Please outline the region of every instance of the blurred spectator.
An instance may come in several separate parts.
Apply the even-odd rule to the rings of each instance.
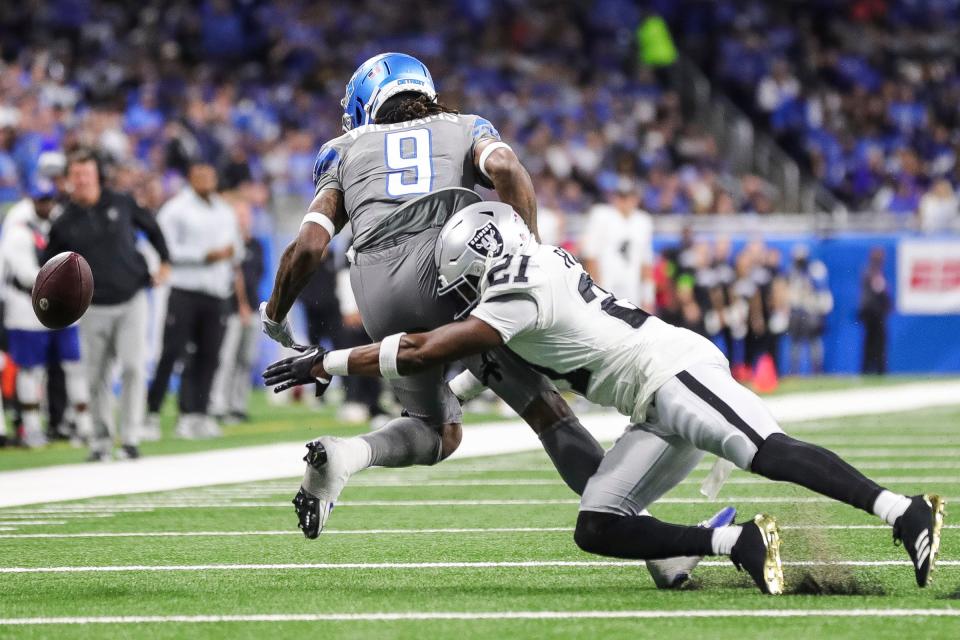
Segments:
[[[110,459],[115,435],[112,401],[112,372],[115,359],[120,361],[122,389],[119,419],[120,457],[139,458],[138,447],[144,422],[147,310],[146,288],[152,281],[144,256],[137,249],[135,237],[138,230],[144,233],[160,256],[161,264],[153,278],[154,282],[165,282],[169,272],[169,255],[163,235],[152,214],[137,205],[131,197],[103,187],[100,167],[96,156],[88,150],[78,150],[69,157],[66,166],[66,182],[70,200],[51,227],[48,244],[44,253],[43,261],[63,251],[76,251],[89,262],[95,284],[91,305],[80,322],[81,352],[90,389],[94,433],[90,443],[90,461],[106,461]]]
[[[599,285],[644,308],[652,309],[654,302],[653,275],[653,227],[650,215],[638,208],[640,200],[634,183],[623,177],[609,196],[609,204],[598,204],[591,208],[583,235],[580,253],[585,268]]]
[[[941,179],[934,182],[931,188],[920,200],[918,210],[920,227],[924,232],[931,233],[956,229],[960,209],[953,187],[947,179]]]
[[[299,299],[306,313],[309,344],[320,344],[330,348],[347,348],[369,343],[370,339],[364,330],[349,281],[349,270],[345,253],[353,238],[348,229],[338,235],[332,249],[326,253],[321,265],[301,293]],[[379,378],[349,377],[343,380],[346,394],[345,401],[338,411],[338,419],[351,424],[358,424],[377,419],[385,413],[379,403],[381,384]]]
[[[149,415],[147,434],[152,440],[159,437],[159,414],[175,364],[187,355],[188,344],[195,347],[184,369],[179,390],[179,416],[176,432],[178,437],[189,439],[220,436],[220,428],[209,415],[210,394],[225,331],[228,299],[233,295],[246,295],[236,278],[236,266],[243,258],[243,242],[232,207],[217,193],[218,179],[215,168],[205,160],[191,163],[188,175],[189,185],[160,209],[157,220],[167,239],[172,267],[161,356],[157,364],[147,398]]]
[[[713,37],[706,40],[698,30],[675,29],[679,43],[686,45],[721,88],[776,136],[777,140],[848,206],[864,211],[875,210],[914,216],[921,196],[932,182],[946,178],[956,189],[960,176],[957,104],[960,68],[955,50],[956,31],[960,24],[960,3],[918,1],[858,2],[846,12],[844,2],[771,3],[760,0],[706,2],[682,1],[683,25],[710,24]]]
[[[36,154],[49,147],[95,146],[139,182],[137,200],[152,207],[176,193],[190,158],[202,155],[218,166],[225,189],[249,182],[267,186],[280,209],[299,208],[313,195],[310,177],[318,144],[340,132],[339,100],[356,63],[382,47],[407,51],[423,59],[434,74],[445,103],[469,106],[495,123],[537,181],[556,180],[562,213],[582,214],[596,194],[609,189],[620,176],[640,177],[656,167],[652,213],[708,213],[738,209],[744,198],[711,133],[683,116],[681,101],[659,69],[668,69],[678,55],[665,20],[654,14],[644,15],[630,3],[613,3],[617,10],[596,11],[574,3],[490,2],[479,12],[460,3],[362,2],[349,12],[321,11],[305,0],[277,4],[214,2],[195,10],[191,4],[150,1],[109,7],[80,0],[92,23],[58,21],[54,3],[44,1],[22,16],[22,27],[5,39],[5,63],[0,64],[0,202],[16,200],[33,177]],[[478,33],[477,46],[465,47],[463,33]]]
[[[798,245],[793,249],[792,264],[787,276],[787,283],[790,313],[788,331],[791,343],[790,370],[794,375],[801,372],[801,358],[804,348],[806,348],[812,372],[817,375],[823,371],[823,361],[824,357],[822,336],[824,332],[826,317],[833,308],[833,298],[829,288],[827,268],[822,261],[810,259],[808,246]]]
[[[887,366],[887,317],[891,310],[891,298],[889,292],[889,285],[884,274],[885,251],[881,248],[876,247],[871,250],[868,263],[861,279],[861,290],[858,317],[864,328],[863,357],[861,371],[865,374],[885,374]]]
[[[761,110],[769,114],[775,113],[800,95],[801,89],[799,81],[791,72],[788,63],[781,58],[772,63],[770,73],[761,79],[757,92],[757,103]]]
[[[219,364],[212,388],[209,413],[227,423],[249,421],[248,402],[252,384],[252,375],[260,338],[259,326],[253,313],[258,301],[258,287],[266,269],[263,246],[252,234],[252,213],[250,205],[242,199],[233,198],[230,202],[237,218],[238,227],[244,242],[243,257],[236,274],[237,281],[234,292],[230,299],[230,313],[227,319],[226,330],[219,358]]]
[[[9,355],[17,369],[16,393],[23,430],[21,441],[26,447],[38,447],[47,443],[42,429],[40,410],[44,395],[45,370],[50,360],[62,366],[66,374],[66,391],[73,408],[79,442],[85,442],[93,436],[93,424],[88,410],[89,390],[80,358],[79,328],[75,325],[59,330],[48,330],[37,320],[32,307],[31,290],[40,267],[39,256],[46,245],[51,216],[56,205],[56,189],[50,180],[38,176],[28,198],[23,199],[12,207],[5,218],[0,246],[0,269],[5,274],[4,301],[4,322],[7,333]],[[57,431],[56,417],[51,417],[49,430]]]
[[[376,429],[386,423],[387,416],[379,401],[383,386],[380,378],[355,376],[343,379],[346,389],[345,402],[338,411],[338,416],[346,422],[370,422],[371,430]],[[348,348],[368,344],[370,339],[364,328],[350,282],[349,266],[341,260],[337,274],[337,289],[342,326],[337,348]]]

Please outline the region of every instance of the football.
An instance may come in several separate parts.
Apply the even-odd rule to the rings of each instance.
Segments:
[[[68,251],[59,254],[47,261],[38,273],[32,291],[32,303],[35,314],[43,325],[51,329],[62,329],[77,321],[85,313],[91,302],[94,286],[92,273],[89,264],[80,254]]]

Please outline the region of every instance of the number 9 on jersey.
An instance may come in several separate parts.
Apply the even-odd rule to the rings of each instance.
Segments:
[[[391,197],[430,193],[433,176],[430,133],[428,129],[414,129],[406,131],[390,132],[385,135],[385,156],[386,166],[390,171],[387,175],[387,195]]]

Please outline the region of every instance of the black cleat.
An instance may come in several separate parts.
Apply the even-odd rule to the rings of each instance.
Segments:
[[[301,487],[293,501],[298,518],[298,526],[302,531],[305,537],[309,539],[315,539],[319,536],[322,526],[329,514],[332,504],[328,505],[325,509],[321,509],[321,503],[316,497],[312,496]]]
[[[117,453],[117,458],[123,460],[135,460],[140,458],[141,454],[137,446],[133,445],[123,445]]]
[[[742,525],[742,531],[729,557],[738,570],[746,570],[763,593],[773,595],[783,594],[784,580],[780,551],[781,542],[778,525],[773,517],[763,514],[757,514],[752,521]]]
[[[900,542],[905,547],[914,566],[916,581],[919,587],[925,587],[929,585],[939,551],[945,512],[945,501],[937,494],[925,494],[911,497],[911,504],[907,509],[895,522],[893,528],[894,543]]]
[[[87,462],[97,463],[102,462],[108,462],[113,461],[110,452],[106,451],[91,451],[87,458],[84,460]]]

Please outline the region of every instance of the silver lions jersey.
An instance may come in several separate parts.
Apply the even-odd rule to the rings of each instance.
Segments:
[[[474,147],[483,139],[500,140],[499,134],[489,121],[478,116],[443,113],[402,123],[360,126],[328,142],[319,150],[314,169],[315,192],[330,188],[343,191],[345,208],[354,231],[354,247],[358,250],[374,247],[395,238],[443,224],[448,216],[460,207],[481,200],[476,194],[467,191],[478,185],[492,186],[474,166]]]
[[[636,423],[643,422],[653,394],[671,377],[697,363],[714,362],[728,366],[726,358],[712,342],[694,332],[668,324],[595,285],[579,263],[567,251],[548,245],[534,245],[519,255],[506,255],[499,258],[488,268],[482,287],[481,302],[471,313],[497,330],[510,350],[528,362],[531,366],[554,380],[567,382],[571,388],[595,403],[617,409]]]

